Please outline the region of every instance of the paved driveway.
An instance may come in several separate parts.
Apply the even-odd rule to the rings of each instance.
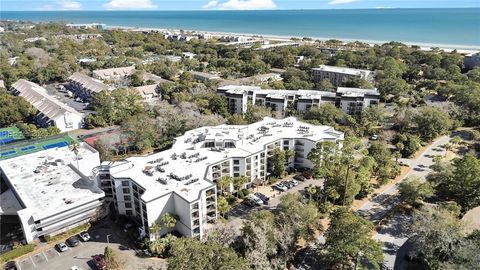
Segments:
[[[250,207],[243,204],[242,203],[231,209],[229,213],[228,225],[232,227],[236,233],[240,233],[240,229],[247,215],[252,212],[257,211],[262,209],[271,210],[276,208],[280,202],[280,198],[284,195],[288,193],[298,193],[304,190],[304,188],[312,184],[318,186],[323,186],[323,180],[316,179],[312,180],[307,180],[303,182],[298,181],[298,185],[290,189],[285,192],[280,192],[275,190],[269,186],[253,188],[252,193],[259,192],[266,195],[270,197],[269,204],[261,207]]]
[[[410,221],[411,217],[399,214],[394,216],[374,238],[384,243],[384,251],[385,265],[391,269],[394,269],[397,252],[400,248],[408,239],[409,235],[405,227]],[[358,211],[359,214],[372,221],[379,221],[394,207],[400,203],[398,196],[398,183],[375,197],[369,202],[365,203]],[[405,175],[404,179],[414,176],[417,176],[423,179],[432,171],[431,166],[434,165],[433,157],[437,155],[445,156],[445,149],[442,147],[450,141],[450,136],[442,136],[433,143],[417,158],[409,160],[404,159],[403,161],[409,163],[412,170]]]

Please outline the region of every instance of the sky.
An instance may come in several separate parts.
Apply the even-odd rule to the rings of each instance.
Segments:
[[[0,0],[0,11],[3,10],[250,10],[273,9],[350,9],[373,8],[448,8],[471,7],[480,7],[480,0]]]

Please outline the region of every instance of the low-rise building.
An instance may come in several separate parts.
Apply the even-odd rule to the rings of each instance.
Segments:
[[[372,83],[374,79],[374,72],[369,70],[365,70],[349,68],[333,66],[321,65],[317,68],[313,68],[312,72],[315,83],[318,83],[324,80],[328,80],[335,86],[342,86],[349,80],[353,78],[360,78]]]
[[[73,108],[61,102],[47,93],[46,89],[32,82],[22,79],[20,79],[12,85],[11,89],[12,93],[22,97],[38,110],[35,120],[40,127],[56,126],[61,132],[65,132],[81,128],[83,124],[83,120],[84,116]]]
[[[94,70],[92,73],[94,78],[97,79],[105,81],[117,81],[125,79],[129,77],[135,73],[135,66],[129,66],[127,67],[114,68],[106,69]]]
[[[79,29],[91,29],[104,30],[107,28],[106,24],[94,23],[91,23],[87,24],[66,24],[66,27],[70,28]]]
[[[172,148],[149,156],[133,157],[117,162],[104,162],[98,172],[98,178],[109,200],[114,202],[115,207],[119,214],[128,216],[135,220],[140,229],[141,234],[147,235],[152,239],[156,237],[149,233],[149,229],[155,222],[159,222],[162,216],[169,213],[179,217],[174,230],[184,235],[203,238],[209,222],[213,222],[217,219],[216,198],[217,191],[215,182],[224,176],[246,176],[247,180],[246,187],[266,181],[271,165],[270,159],[275,148],[294,150],[296,156],[287,162],[289,167],[309,168],[313,165],[307,158],[309,152],[321,141],[336,142],[341,148],[344,134],[328,126],[317,126],[304,123],[293,117],[278,119],[266,117],[262,121],[249,125],[225,125],[201,127],[187,132],[182,136],[176,138]],[[167,229],[163,228],[161,234],[168,233]],[[228,190],[233,191],[232,185]]]
[[[331,103],[342,109],[346,113],[353,115],[358,115],[366,107],[378,104],[380,99],[380,93],[375,89],[369,89],[347,88],[339,87],[336,93],[332,92],[313,90],[266,90],[256,86],[248,86],[228,85],[217,88],[217,93],[226,97],[229,111],[231,113],[243,114],[246,113],[248,104],[260,105],[270,107],[275,112],[284,113],[289,107],[303,113],[307,111],[313,106],[319,106],[324,103]]]
[[[151,84],[153,85],[148,85],[136,87],[135,88],[139,93],[144,101],[150,101],[160,97],[160,93],[157,91],[158,87],[158,84]]]
[[[472,53],[464,56],[464,63],[465,69],[470,70],[475,68],[476,67],[480,67],[480,52],[475,52],[477,53]]]
[[[90,178],[93,169],[101,164],[98,152],[86,144],[80,143],[76,154],[67,147],[54,148],[0,161],[0,179],[8,188],[1,196],[1,215],[18,215],[22,227],[25,240],[29,243],[42,236],[51,236],[66,231],[100,216],[104,197],[104,193],[97,185],[96,178]]]
[[[194,78],[195,79],[199,81],[204,81],[215,80],[215,79],[219,80],[222,78],[217,74],[208,73],[204,72],[192,71],[187,71],[192,74]]]
[[[113,88],[103,83],[102,81],[95,79],[80,72],[76,72],[68,78],[68,82],[67,89],[72,92],[78,97],[84,101],[91,101],[91,98],[96,94],[102,91],[106,91],[114,89]]]

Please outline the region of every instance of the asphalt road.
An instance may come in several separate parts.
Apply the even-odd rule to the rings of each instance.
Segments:
[[[390,269],[394,269],[396,259],[398,250],[402,247],[408,238],[408,232],[405,225],[410,222],[410,217],[401,215],[395,215],[374,238],[384,243],[383,254],[384,252],[385,266]],[[357,211],[360,215],[371,221],[379,221],[393,208],[400,203],[398,196],[398,183],[377,195],[360,207]],[[434,164],[433,157],[437,155],[445,155],[445,150],[442,146],[450,141],[450,137],[446,136],[442,136],[433,142],[421,155],[414,159],[401,159],[410,165],[411,171],[407,173],[403,179],[413,176],[418,176],[424,179],[428,174],[432,171],[430,167]],[[296,267],[303,270],[310,269],[315,269],[315,260],[309,257],[316,252],[316,248],[314,244],[310,248],[305,250],[303,256],[300,256],[303,262]],[[396,264],[404,267],[408,264],[398,261]],[[318,242],[324,241],[323,234],[318,237]],[[403,270],[408,268],[398,268]],[[403,257],[398,259],[403,260]]]
[[[375,239],[384,243],[383,251],[384,253],[384,262],[387,267],[393,270],[396,264],[398,269],[407,269],[405,268],[407,263],[401,261],[403,257],[399,258],[397,264],[395,262],[397,259],[397,252],[408,239],[412,235],[409,235],[406,225],[410,222],[411,217],[405,215],[397,214],[383,227],[375,237]],[[432,171],[431,166],[434,165],[433,157],[437,155],[445,156],[445,150],[442,146],[446,144],[450,141],[450,136],[442,136],[436,140],[426,149],[422,155],[414,159],[402,159],[410,164],[411,171],[406,174],[404,179],[414,176],[424,179]],[[394,207],[400,203],[398,196],[398,183],[375,197],[369,202],[363,205],[358,211],[359,214],[372,221],[379,221]],[[403,266],[402,268],[398,266]]]

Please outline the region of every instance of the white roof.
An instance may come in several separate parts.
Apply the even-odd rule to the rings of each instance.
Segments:
[[[262,89],[257,86],[233,85],[225,85],[227,86],[220,87],[219,90],[223,90],[227,93],[232,94],[242,94],[247,93],[250,91],[254,91],[256,95],[265,95],[270,98],[284,98],[290,96],[296,96],[301,99],[309,99],[314,98],[318,99],[322,97],[335,97],[335,92],[331,92],[314,90],[302,90],[304,89],[296,90],[284,90],[266,89]]]
[[[0,161],[0,168],[9,180],[20,201],[31,211],[33,216],[37,219],[51,215],[55,213],[65,211],[70,208],[75,207],[92,200],[92,197],[103,197],[104,193],[95,185],[93,181],[85,177],[80,171],[76,169],[76,155],[67,147],[55,148]],[[98,152],[84,143],[80,143],[79,148],[80,168],[83,173],[90,175],[92,167],[85,166],[81,159],[85,159],[89,162],[95,158],[99,164]]]
[[[93,73],[101,79],[110,79],[110,77],[121,77],[128,76],[132,75],[135,71],[135,66],[129,66],[127,67],[114,68],[106,69],[94,70]]]
[[[56,119],[68,113],[76,114],[82,117],[82,114],[77,111],[73,108],[61,102],[47,93],[46,89],[32,82],[22,79],[20,79],[12,85],[12,88],[18,91],[18,95],[22,97],[30,103],[40,112],[45,115],[50,119]]]
[[[377,95],[379,96],[380,94],[376,88],[370,89],[353,88],[345,87],[338,87],[337,89],[337,93],[341,93],[343,97],[344,96],[356,96],[373,95]]]
[[[344,67],[332,66],[325,65],[321,65],[317,68],[313,68],[313,70],[318,70],[330,72],[339,73],[345,74],[354,75],[358,76],[363,74],[368,75],[368,74],[373,72],[374,71],[358,69]]]
[[[267,117],[264,120],[250,125],[241,125],[235,126],[225,125],[201,127],[187,132],[182,136],[176,138],[175,142],[171,149],[143,157],[132,157],[124,161],[111,164],[110,174],[116,178],[130,178],[147,190],[141,197],[146,202],[173,192],[190,202],[197,200],[201,191],[214,185],[206,176],[208,167],[233,157],[246,157],[265,149],[265,145],[283,138],[296,138],[309,139],[314,141],[327,140],[343,140],[343,133],[339,132],[328,126],[315,126],[298,121],[293,117],[282,119],[275,119]],[[235,148],[220,149],[204,148],[205,141],[227,141],[235,143]],[[178,178],[186,177],[187,179],[178,181],[171,177],[172,174]],[[180,157],[184,154],[184,158]]]
[[[190,73],[195,76],[201,77],[209,79],[215,79],[220,78],[220,76],[216,74],[213,74],[204,72],[192,71],[187,71]]]
[[[93,78],[84,74],[79,72],[76,72],[70,76],[69,79],[70,80],[82,85],[85,88],[90,90],[90,91],[98,93],[104,90],[107,90],[112,89],[99,80]]]

